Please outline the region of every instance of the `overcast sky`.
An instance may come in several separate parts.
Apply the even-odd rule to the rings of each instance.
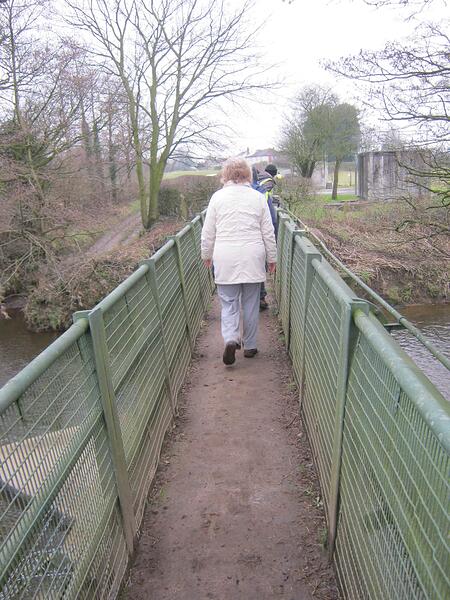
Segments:
[[[281,0],[256,0],[255,21],[266,21],[258,40],[268,63],[278,63],[277,74],[284,79],[283,91],[277,93],[277,98],[265,98],[270,104],[250,104],[244,114],[240,108],[232,118],[238,134],[231,150],[236,153],[248,147],[252,150],[276,145],[279,138],[282,116],[286,112],[288,99],[303,85],[315,83],[328,84],[335,89],[343,101],[352,101],[352,84],[341,80],[337,81],[320,66],[321,61],[357,53],[362,49],[381,49],[387,41],[400,39],[412,31],[418,20],[435,20],[450,16],[447,2],[443,0],[434,0],[431,6],[423,10],[412,20],[407,20],[408,11],[401,8],[392,9],[388,7],[377,9],[366,5],[363,0],[295,0],[290,4]],[[239,5],[239,0],[229,0],[230,6]]]

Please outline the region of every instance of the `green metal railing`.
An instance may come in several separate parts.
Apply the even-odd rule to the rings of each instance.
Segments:
[[[359,299],[290,217],[281,210],[279,217],[278,255],[276,290],[287,349],[292,359],[294,375],[300,391],[300,405],[318,470],[327,521],[329,554],[334,558],[340,589],[347,599],[406,600],[424,598],[437,600],[450,597],[449,507],[450,497],[450,405],[393,339],[371,311],[371,303]]]
[[[79,599],[114,598],[118,593],[143,515],[147,495],[155,473],[164,436],[177,409],[177,395],[187,369],[202,317],[213,290],[213,283],[199,256],[201,217],[196,217],[91,311],[76,312],[72,327],[0,390],[0,600],[75,598]]]
[[[0,600],[117,597],[142,518],[147,495],[155,473],[164,436],[177,409],[177,395],[183,380],[203,314],[214,288],[210,275],[201,262],[199,252],[201,217],[197,217],[92,310],[74,314],[74,325],[0,391]],[[329,552],[334,558],[340,586],[345,599],[450,598],[449,529],[449,489],[450,413],[448,404],[371,313],[371,304],[357,297],[293,220],[281,212],[278,242],[279,256],[276,289],[287,347],[300,393],[300,405],[317,465],[327,519]]]

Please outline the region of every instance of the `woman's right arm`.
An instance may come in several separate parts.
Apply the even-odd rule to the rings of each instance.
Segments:
[[[208,261],[212,259],[214,248],[216,233],[216,212],[214,199],[214,195],[211,199],[207,209],[205,219],[202,230],[201,239],[201,258],[206,261]]]

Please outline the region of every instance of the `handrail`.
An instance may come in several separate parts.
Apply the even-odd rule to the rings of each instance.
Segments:
[[[449,416],[448,403],[442,395],[417,366],[407,353],[397,346],[390,336],[383,335],[384,330],[376,317],[367,315],[358,308],[354,313],[355,322],[359,330],[364,333],[371,345],[376,341],[382,348],[380,358],[393,374],[395,378],[411,399],[422,417],[429,425],[445,449],[450,453],[450,438],[448,434],[448,426]]]
[[[418,328],[367,285],[331,252],[318,236],[314,234],[306,224],[297,216],[288,209],[281,207],[281,210],[297,223],[305,230],[305,234],[313,239],[321,248],[326,255],[330,258],[354,281],[389,313],[406,329],[427,348],[434,357],[450,371],[450,360],[429,341]]]

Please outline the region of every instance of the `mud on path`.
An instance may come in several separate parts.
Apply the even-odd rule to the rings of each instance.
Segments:
[[[244,358],[240,350],[235,365],[228,367],[223,366],[218,301],[216,297],[198,342],[196,354],[180,399],[180,415],[164,447],[161,463],[145,515],[137,551],[121,600],[255,600],[284,599],[291,600],[338,599],[333,572],[328,563],[324,548],[325,527],[320,496],[306,437],[298,417],[298,408],[287,358],[280,339],[276,318],[270,310],[261,315],[258,355],[252,359]]]

